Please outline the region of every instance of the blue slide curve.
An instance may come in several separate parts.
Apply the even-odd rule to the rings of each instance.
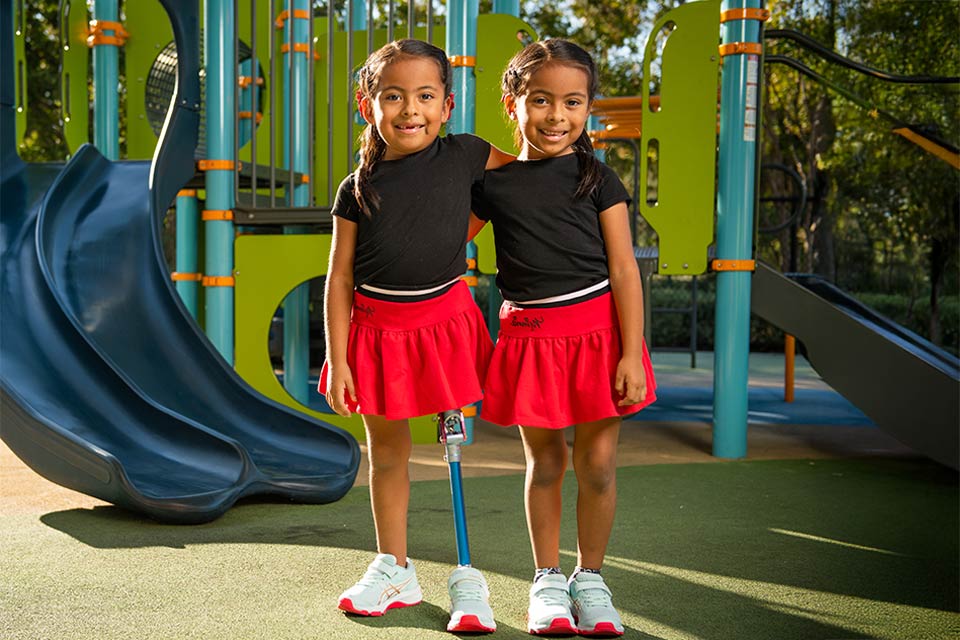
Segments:
[[[353,484],[360,461],[356,439],[344,431],[291,410],[256,393],[227,365],[194,324],[171,286],[160,243],[160,219],[179,188],[192,173],[198,118],[196,109],[174,109],[167,123],[164,140],[154,162],[109,162],[92,147],[82,147],[65,166],[22,164],[14,149],[12,73],[3,73],[0,116],[0,302],[3,312],[0,324],[0,436],[20,458],[42,475],[62,485],[166,521],[203,522],[218,517],[242,495],[273,494],[303,502],[322,503],[340,499]],[[196,49],[198,25],[193,1],[165,0],[180,52]],[[0,17],[2,69],[13,68],[10,0],[1,0]],[[191,95],[200,95],[189,55],[181,57],[178,105],[196,104]]]

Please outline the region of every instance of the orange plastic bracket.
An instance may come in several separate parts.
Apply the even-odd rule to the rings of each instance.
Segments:
[[[452,67],[476,67],[476,56],[456,55],[453,56],[449,56],[449,60]]]
[[[236,163],[232,160],[201,159],[197,163],[197,167],[199,171],[220,170],[234,170]]]
[[[472,287],[476,287],[478,283],[478,276],[461,276],[461,280],[463,280],[468,286]]]
[[[295,52],[305,53],[303,54],[309,55],[310,48],[307,43],[294,43],[293,48]],[[290,51],[290,47],[289,43],[286,43],[281,46],[281,53],[287,53]],[[314,59],[319,61],[320,55],[316,52],[314,52]]]
[[[765,21],[769,19],[770,15],[770,11],[765,9],[753,8],[739,8],[735,9],[731,9],[721,12],[720,23],[737,20],[754,20]]]
[[[755,260],[751,259],[747,260],[714,259],[711,263],[712,270],[720,272],[721,271],[755,271]]]
[[[288,10],[284,10],[279,13],[275,23],[275,29],[281,29],[289,18],[290,15]],[[294,19],[310,19],[310,13],[304,9],[294,9]]]
[[[461,411],[465,417],[475,417],[477,414],[477,409],[475,405],[468,405],[470,406],[463,407]]]
[[[239,111],[237,116],[241,119],[250,119],[253,117],[253,113],[250,111]],[[264,116],[259,111],[256,115],[256,123],[259,124]]]
[[[719,52],[721,57],[729,55],[748,54],[761,55],[763,50],[761,43],[749,42],[737,42],[720,45],[719,48]]]
[[[203,277],[201,273],[193,273],[171,272],[171,280],[175,281],[179,281],[200,282]]]
[[[182,189],[177,193],[177,197],[196,197],[197,193],[197,189]]]
[[[466,258],[466,263],[467,269],[474,270],[477,268],[477,262],[475,258]]]
[[[228,221],[233,220],[233,214],[232,210],[203,210],[201,213],[201,219],[204,221]]]
[[[235,280],[233,276],[204,276],[202,279],[202,285],[205,287],[235,287]]]
[[[238,79],[239,85],[241,89],[245,89],[250,86],[253,82],[252,76],[239,76]],[[264,79],[261,77],[257,77],[256,85],[263,86],[264,84]]]
[[[89,28],[86,43],[88,47],[99,45],[123,46],[128,38],[129,34],[120,22],[103,20],[91,20],[88,24]],[[113,34],[106,34],[105,31],[113,31]]]

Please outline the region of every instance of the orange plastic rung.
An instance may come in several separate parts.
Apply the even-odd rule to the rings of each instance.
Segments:
[[[478,284],[478,276],[461,276],[461,280],[463,280],[468,286],[472,287],[476,287]]]
[[[476,405],[468,405],[470,406],[463,407],[461,411],[465,417],[475,417],[477,414],[477,410]]]
[[[205,287],[235,287],[235,280],[233,276],[204,276],[202,280],[202,285]]]
[[[201,273],[194,273],[172,272],[171,275],[171,281],[187,281],[200,282],[203,277]]]
[[[181,189],[177,194],[178,197],[196,197],[197,193],[197,189]]]
[[[466,263],[467,269],[474,270],[477,268],[477,262],[475,258],[466,258]]]

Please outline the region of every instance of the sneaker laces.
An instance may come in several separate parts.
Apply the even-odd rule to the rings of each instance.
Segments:
[[[611,597],[605,588],[601,585],[582,587],[578,591],[576,599],[579,603],[581,607],[588,608],[598,607],[609,608],[613,607]]]
[[[486,600],[484,585],[481,581],[473,578],[463,578],[454,583],[452,591],[455,591],[457,602],[470,601],[478,601],[482,602]]]
[[[569,595],[567,591],[560,587],[554,588],[545,588],[540,590],[535,594],[535,598],[548,605],[564,606],[564,607],[568,606],[569,600]]]
[[[358,582],[358,584],[365,586],[374,586],[385,579],[389,579],[390,575],[383,570],[378,562],[374,562],[369,566],[367,570]]]

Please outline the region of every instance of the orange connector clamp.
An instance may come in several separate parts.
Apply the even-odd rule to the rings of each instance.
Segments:
[[[202,280],[202,285],[205,287],[235,287],[235,280],[233,276],[204,276]]]
[[[755,260],[751,259],[740,260],[722,259],[716,259],[711,262],[712,271],[755,271]]]
[[[129,34],[120,22],[104,20],[91,20],[88,24],[89,28],[86,43],[88,47],[99,45],[123,46],[128,38]],[[115,32],[111,35],[104,33],[107,30]]]

